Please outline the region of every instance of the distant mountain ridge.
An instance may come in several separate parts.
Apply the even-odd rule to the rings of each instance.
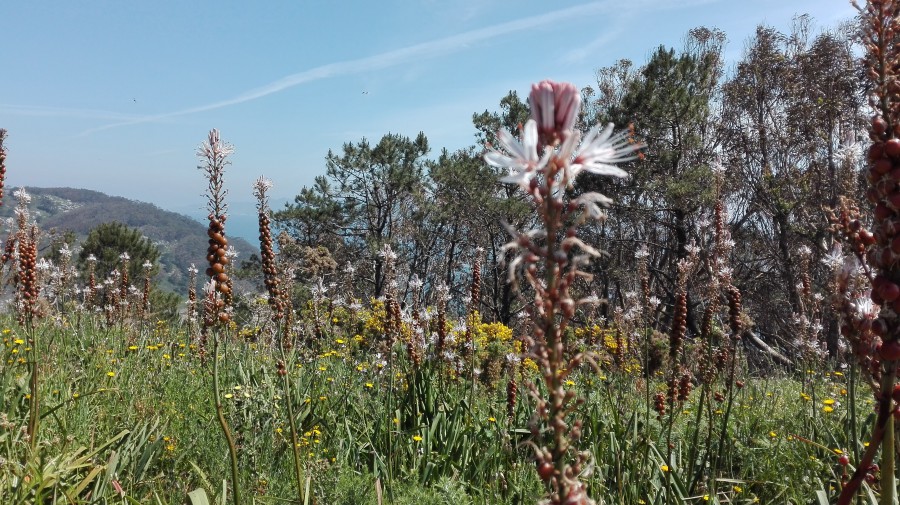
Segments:
[[[52,188],[24,187],[32,198],[28,211],[44,233],[54,230],[58,233],[73,231],[79,242],[71,245],[75,252],[91,229],[102,223],[116,221],[138,230],[161,250],[160,269],[157,279],[161,288],[185,295],[188,281],[187,269],[193,263],[202,273],[206,266],[205,254],[208,243],[205,225],[190,217],[162,209],[153,204],[105,194],[97,191],[74,188]],[[244,239],[237,237],[229,237],[229,245],[238,251],[237,261],[247,260],[253,254],[259,254],[257,249]],[[15,188],[7,188],[0,211],[0,218],[12,217],[17,203],[13,195]]]

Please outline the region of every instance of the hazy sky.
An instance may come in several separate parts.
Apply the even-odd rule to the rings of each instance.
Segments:
[[[626,57],[640,65],[658,44],[679,47],[687,30],[701,25],[723,29],[730,39],[725,53],[730,62],[739,57],[746,41],[760,22],[787,31],[795,14],[811,13],[819,27],[828,27],[855,14],[848,0],[605,0],[598,1],[388,0],[345,2],[329,0],[251,2],[243,1],[48,1],[4,1],[0,7],[0,27],[4,47],[0,61],[0,127],[8,129],[8,185],[85,187],[197,215],[203,206],[204,179],[197,167],[196,148],[213,126],[237,148],[226,179],[235,210],[252,200],[250,185],[261,174],[274,180],[273,198],[291,198],[323,170],[326,152],[365,137],[375,142],[388,132],[412,135],[424,130],[435,153],[474,144],[471,113],[496,109],[500,99],[513,88],[525,97],[531,83],[547,78],[571,81],[579,87],[594,84],[594,70]]]

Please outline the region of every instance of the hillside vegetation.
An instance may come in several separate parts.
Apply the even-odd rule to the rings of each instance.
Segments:
[[[188,278],[187,269],[192,263],[199,266],[205,262],[203,253],[208,239],[204,225],[187,216],[162,209],[150,203],[131,200],[86,189],[25,187],[33,199],[30,207],[32,215],[39,227],[46,232],[41,248],[49,246],[51,237],[61,235],[69,231],[74,232],[79,243],[84,239],[90,230],[105,222],[117,221],[136,229],[151,240],[161,251],[160,270],[156,280],[160,288],[184,295],[187,289]],[[232,244],[239,254],[238,261],[246,260],[253,254],[258,254],[258,250],[244,239],[234,238]],[[0,208],[0,217],[12,219],[15,203],[11,199]]]

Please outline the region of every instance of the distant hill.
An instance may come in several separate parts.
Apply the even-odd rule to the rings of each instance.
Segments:
[[[185,295],[188,281],[187,269],[193,262],[200,271],[201,277],[206,265],[205,259],[207,244],[206,225],[184,215],[162,209],[152,204],[104,194],[96,191],[72,188],[49,188],[25,187],[32,199],[28,209],[43,232],[55,231],[60,234],[70,230],[77,235],[79,243],[85,238],[89,231],[101,223],[117,221],[138,230],[161,250],[160,271],[157,280],[161,288]],[[248,259],[252,254],[259,254],[257,249],[244,239],[237,237],[229,237],[229,244],[238,251],[238,262]],[[15,188],[8,188],[5,192],[3,204],[0,208],[0,218],[12,217],[16,202],[13,196]],[[73,244],[73,251],[77,253],[79,244]]]

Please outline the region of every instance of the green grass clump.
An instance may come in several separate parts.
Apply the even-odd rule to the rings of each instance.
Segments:
[[[285,366],[292,383],[292,396],[285,399],[278,370],[281,351],[265,342],[245,340],[238,329],[227,332],[220,354],[220,388],[239,453],[241,486],[251,503],[285,503],[296,497],[286,401],[292,402],[299,434],[299,449],[310,503],[377,503],[380,495],[382,503],[534,503],[544,490],[531,461],[533,401],[521,393],[511,419],[508,415],[505,382],[488,383],[439,359],[425,359],[419,368],[406,359],[398,342],[391,358],[373,353],[356,329],[365,328],[365,320],[330,326],[317,343],[318,352],[294,347]],[[29,404],[27,337],[13,321],[4,320],[0,367],[0,440],[3,462],[0,466],[0,499],[4,503],[184,503],[190,492],[201,488],[212,501],[220,502],[227,494],[228,458],[209,393],[212,379],[210,356],[202,359],[186,328],[163,322],[137,330],[95,325],[89,317],[78,322],[41,323],[41,432],[34,450],[26,439]],[[855,401],[847,381],[851,372],[811,371],[800,378],[784,374],[762,378],[745,377],[744,386],[733,390],[733,414],[721,438],[723,405],[697,388],[671,418],[671,436],[666,433],[668,415],[660,418],[645,398],[666,389],[661,377],[644,378],[639,370],[624,371],[607,362],[599,372],[579,369],[565,385],[586,398],[578,413],[585,422],[581,444],[594,458],[584,479],[597,502],[632,504],[664,503],[667,493],[687,502],[807,503],[821,492],[831,500],[839,491],[843,467],[838,464],[838,450],[854,459],[863,445],[848,434],[865,432],[872,401],[862,392]],[[513,372],[522,384],[535,373],[526,365]],[[854,400],[860,416],[854,420],[848,407]],[[721,459],[714,464],[720,438],[724,440]]]

